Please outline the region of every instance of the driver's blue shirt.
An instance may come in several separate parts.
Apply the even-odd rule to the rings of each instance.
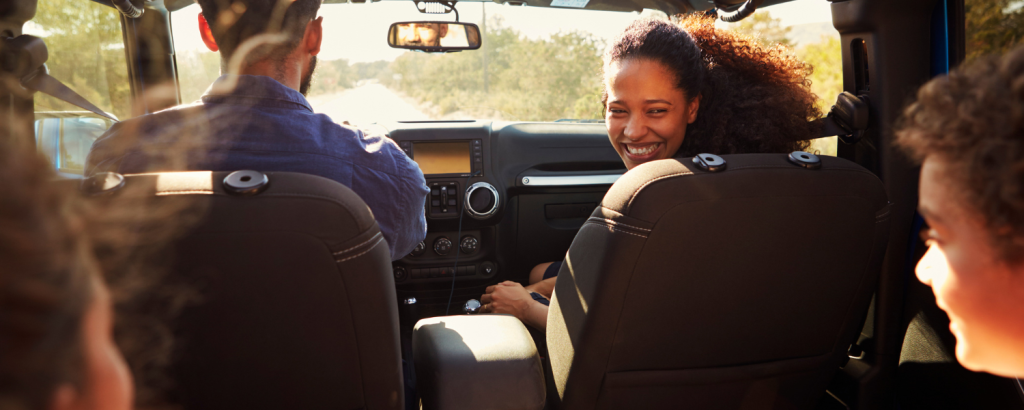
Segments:
[[[429,191],[419,167],[390,139],[380,135],[369,135],[359,130],[336,123],[326,115],[315,113],[303,95],[267,76],[224,75],[215,81],[198,102],[142,116],[116,124],[94,143],[87,162],[87,174],[105,171],[128,173],[181,170],[233,171],[243,169],[306,173],[328,178],[348,186],[364,200],[371,210],[390,248],[392,260],[396,260],[411,252],[426,235],[424,204]]]

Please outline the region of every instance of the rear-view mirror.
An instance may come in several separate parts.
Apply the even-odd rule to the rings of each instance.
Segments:
[[[417,22],[399,22],[391,25],[388,36],[388,42],[391,47],[424,51],[429,52],[442,52],[479,49],[481,45],[481,39],[479,27],[475,24],[467,23],[428,21],[421,21]]]

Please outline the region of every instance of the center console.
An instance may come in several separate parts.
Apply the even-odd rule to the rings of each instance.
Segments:
[[[488,133],[485,127],[469,125],[462,127],[439,129],[432,133],[428,125],[414,133],[398,128],[391,131],[390,135],[404,152],[419,165],[430,191],[424,205],[428,231],[426,238],[408,255],[394,263],[393,270],[398,286],[414,284],[449,283],[453,281],[493,279],[499,269],[496,257],[496,224],[502,205],[502,191],[494,186],[499,182],[492,178]]]

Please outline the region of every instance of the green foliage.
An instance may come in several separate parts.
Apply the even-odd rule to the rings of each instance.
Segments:
[[[113,9],[91,1],[71,0],[40,0],[32,23],[42,28],[47,34],[44,38],[49,54],[47,64],[50,74],[102,109],[112,113],[123,119],[131,116],[130,87],[118,13]],[[34,108],[38,111],[81,111],[79,108],[42,94],[36,94]]]
[[[984,55],[997,53],[1002,54],[1019,44],[1024,35],[1024,8],[1021,0],[965,0],[966,40],[966,60],[970,61]]]
[[[309,95],[311,96],[334,93],[340,90],[352,87],[355,79],[355,71],[348,61],[344,59],[329,61],[322,61],[318,62],[313,82],[310,88]]]
[[[389,65],[393,77],[384,83],[417,99],[434,105],[440,116],[458,113],[472,117],[489,117],[527,121],[550,121],[567,118],[588,119],[603,118],[600,100],[601,86],[601,44],[589,34],[579,32],[559,33],[545,39],[530,39],[511,28],[505,27],[500,19],[492,19],[485,28],[484,46],[481,50],[443,55],[406,52]]]
[[[791,31],[790,27],[782,26],[780,19],[773,18],[768,11],[759,11],[729,28],[732,30],[753,36],[765,44],[779,43],[788,47],[793,47],[792,41],[787,37]]]
[[[838,94],[843,91],[842,72],[841,43],[837,37],[823,37],[821,42],[805,45],[795,51],[799,59],[813,66],[814,70],[810,78],[812,82],[811,86],[812,92],[819,97],[819,108],[826,112],[836,100]]]
[[[812,92],[818,96],[818,105],[823,113],[827,113],[836,100],[839,94],[843,91],[841,42],[838,38],[822,36],[822,41],[801,47],[796,52],[797,56],[803,61],[812,65],[815,69],[810,77],[812,82],[811,87]],[[831,137],[813,140],[809,151],[833,156],[837,155],[837,138]]]

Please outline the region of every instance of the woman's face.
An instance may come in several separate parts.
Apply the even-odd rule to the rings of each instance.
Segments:
[[[105,286],[97,278],[94,285],[93,300],[83,318],[82,329],[83,369],[84,375],[81,386],[66,384],[59,387],[55,395],[52,410],[128,410],[132,408],[134,387],[131,376],[123,357],[113,339],[112,331],[113,319],[111,299]]]
[[[1024,314],[1024,268],[1004,263],[992,245],[984,222],[974,211],[962,205],[955,184],[950,184],[946,164],[941,158],[927,157],[921,171],[919,209],[929,224],[928,239],[930,247],[917,266],[916,272],[920,281],[932,287],[938,306],[946,312],[950,319],[950,329],[957,339],[956,356],[962,366],[975,371],[984,371],[1007,377],[1024,377],[1024,322],[1020,319]]]
[[[662,64],[651,60],[642,59],[615,62],[605,67],[605,85],[608,97],[606,115],[606,124],[610,141],[629,170],[648,161],[668,158],[674,155],[683,142],[687,125],[695,121],[700,101],[699,97],[688,100],[683,91],[676,87],[676,77]]]

